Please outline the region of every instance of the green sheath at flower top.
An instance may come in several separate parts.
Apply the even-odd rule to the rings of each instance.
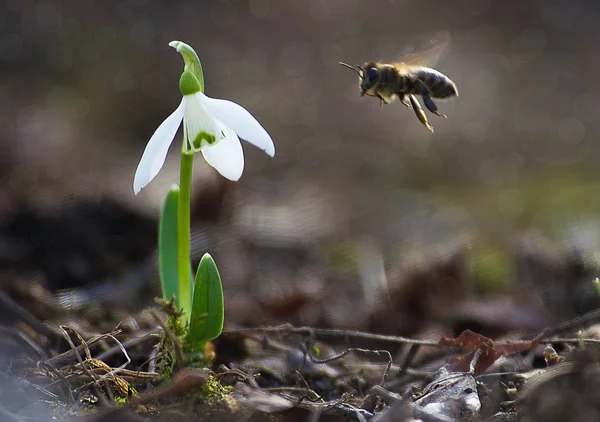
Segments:
[[[198,56],[192,47],[180,41],[173,41],[168,44],[174,48],[183,56],[184,62],[184,71],[188,71],[195,75],[199,83],[200,87],[200,92],[204,92],[204,80],[202,67]]]

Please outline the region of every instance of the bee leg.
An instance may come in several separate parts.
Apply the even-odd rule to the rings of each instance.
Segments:
[[[408,101],[406,101],[406,97],[405,94],[400,94],[399,97],[400,102],[405,106],[408,107],[410,107],[410,105]]]
[[[388,103],[386,102],[388,101],[385,101],[383,97],[381,97],[378,93],[377,97],[379,98],[380,102],[380,108],[383,108],[383,105]]]
[[[415,95],[410,95],[409,98],[411,104],[418,118],[421,122],[421,123],[427,127],[427,129],[433,133],[434,131],[433,127],[431,127],[428,123],[427,117],[426,116],[419,103],[414,96]]]
[[[421,80],[417,80],[417,84],[419,85],[421,94],[425,105],[430,112],[444,118],[448,118],[445,114],[440,113],[437,106],[433,100],[431,99],[431,95],[430,91],[426,86]]]

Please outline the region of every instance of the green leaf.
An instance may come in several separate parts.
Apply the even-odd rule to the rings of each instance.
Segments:
[[[179,281],[178,272],[178,209],[180,190],[177,185],[173,185],[166,196],[160,216],[158,241],[159,263],[159,269],[163,298],[169,302],[174,294],[176,298],[176,305],[178,309],[182,307],[178,301],[179,297],[178,286]]]
[[[221,279],[216,265],[210,254],[206,253],[202,258],[199,264],[196,275],[192,306],[191,318],[186,341],[193,344],[202,345],[219,336],[223,328],[224,314],[224,303]]]

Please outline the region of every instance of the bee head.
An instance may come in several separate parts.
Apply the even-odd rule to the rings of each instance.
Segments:
[[[368,62],[363,65],[363,67],[359,66],[355,67],[343,62],[339,62],[339,64],[352,70],[356,72],[359,76],[360,80],[359,82],[361,90],[361,96],[365,95],[367,91],[375,86],[378,81],[380,76],[380,72],[377,68],[375,62]]]
[[[362,70],[362,75],[360,83],[361,92],[361,96],[368,92],[372,88],[376,85],[380,78],[380,72],[374,62],[369,62],[364,64],[362,68],[358,67]]]

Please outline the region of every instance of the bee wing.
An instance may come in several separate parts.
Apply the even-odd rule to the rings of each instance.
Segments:
[[[395,66],[403,68],[418,66],[426,66],[430,67],[435,66],[437,62],[441,59],[442,55],[450,44],[451,38],[449,31],[440,31],[430,40],[427,47],[421,49],[417,52],[412,52],[407,54],[403,57],[402,61],[393,63]]]

